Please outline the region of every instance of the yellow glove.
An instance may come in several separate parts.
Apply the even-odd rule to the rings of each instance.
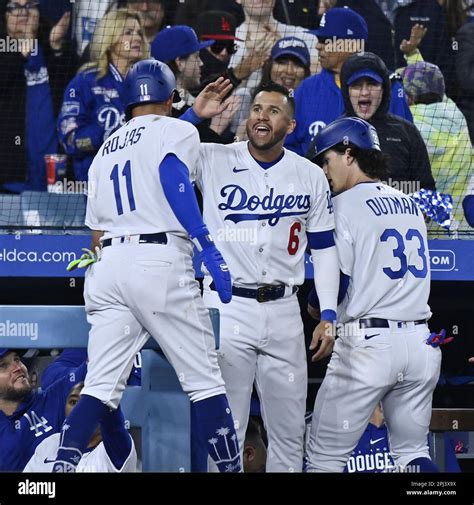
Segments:
[[[85,253],[78,259],[74,260],[69,263],[67,267],[67,271],[71,271],[77,268],[85,268],[96,262],[100,260],[101,254],[101,250],[99,247],[95,247],[95,252],[85,248],[80,249]]]

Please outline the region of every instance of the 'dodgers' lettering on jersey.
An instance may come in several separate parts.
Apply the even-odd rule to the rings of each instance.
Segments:
[[[385,471],[393,468],[393,464],[389,452],[380,452],[373,454],[362,454],[355,456],[351,456],[347,464],[347,469],[348,473],[372,471],[374,470]]]
[[[115,151],[124,149],[124,148],[138,143],[141,137],[141,133],[146,128],[143,126],[137,129],[127,130],[123,140],[119,134],[106,141],[102,149],[102,156],[115,152]]]
[[[271,188],[269,194],[261,198],[257,195],[247,195],[246,191],[238,185],[230,184],[222,188],[220,193],[222,197],[226,198],[226,201],[218,205],[219,210],[248,210],[252,212],[251,214],[240,213],[236,214],[229,214],[225,216],[224,220],[229,220],[237,223],[241,221],[256,220],[268,220],[269,226],[274,226],[279,222],[280,218],[306,214],[311,206],[311,199],[309,194],[303,195],[289,195],[279,194],[275,195],[275,189]],[[266,211],[277,211],[273,213],[258,214],[255,211],[260,209]],[[286,209],[290,210],[295,208],[299,211],[287,212],[282,212]]]

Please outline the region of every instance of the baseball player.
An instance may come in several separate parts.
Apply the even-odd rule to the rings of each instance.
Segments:
[[[243,445],[248,420],[252,388],[255,380],[269,442],[267,464],[267,472],[297,472],[302,471],[305,405],[307,386],[307,369],[303,327],[296,290],[304,280],[304,254],[308,243],[316,266],[315,283],[321,296],[322,320],[315,330],[310,350],[320,346],[312,360],[320,359],[332,352],[333,336],[326,326],[335,319],[336,299],[339,280],[338,260],[333,238],[334,220],[329,187],[322,171],[303,158],[283,148],[285,137],[295,127],[293,101],[284,87],[273,84],[257,89],[247,123],[248,141],[228,145],[201,144],[196,182],[203,195],[203,213],[218,246],[228,260],[233,275],[232,302],[226,306],[219,298],[217,285],[207,273],[204,282],[204,301],[208,307],[217,307],[220,312],[220,345],[218,356],[230,404],[236,420],[239,445]]]
[[[432,314],[427,303],[430,289],[430,275],[426,229],[422,213],[413,201],[403,193],[380,183],[387,168],[386,157],[381,153],[376,130],[363,119],[350,117],[337,120],[318,133],[316,143],[317,163],[322,166],[335,193],[336,243],[339,256],[341,273],[349,278],[347,293],[338,308],[339,337],[336,342],[326,375],[315,401],[308,452],[309,472],[341,472],[365,429],[376,405],[381,401],[390,438],[391,453],[398,468],[416,464],[422,471],[437,471],[430,459],[427,442],[433,395],[440,371],[441,349],[428,344],[430,333],[426,322]]]
[[[119,406],[116,410],[110,412],[102,419],[100,427],[96,430],[88,444],[87,448],[78,464],[77,472],[111,472],[115,473],[136,472],[137,466],[137,456],[133,440],[124,425],[124,418]],[[60,443],[60,433],[55,433],[42,441],[37,447],[32,457],[22,472],[50,472],[52,468]],[[81,381],[73,387],[67,398],[65,413],[66,418],[79,401],[80,393],[84,385]]]
[[[38,445],[47,437],[59,431],[64,420],[64,410],[68,393],[74,384],[85,379],[86,369],[85,363],[76,368],[75,373],[65,376],[58,380],[46,390],[40,393],[33,390],[30,377],[26,367],[22,362],[17,351],[0,347],[0,471],[22,471]]]
[[[104,143],[95,157],[90,170],[90,188],[85,222],[93,231],[93,247],[97,255],[91,254],[91,260],[98,259],[87,271],[84,292],[88,320],[91,325],[88,347],[88,372],[80,401],[63,426],[61,444],[53,471],[73,471],[97,425],[110,409],[117,408],[137,352],[142,348],[150,334],[156,339],[193,403],[202,441],[206,439],[210,454],[221,471],[235,472],[242,469],[234,425],[217,359],[209,314],[202,301],[192,264],[192,244],[200,251],[204,265],[210,272],[223,304],[231,300],[231,279],[228,267],[214,244],[200,213],[190,178],[194,173],[199,151],[199,137],[194,126],[170,117],[173,100],[177,99],[175,78],[168,66],[154,59],[146,59],[135,64],[125,78],[126,112],[130,120]]]
[[[394,468],[393,460],[390,455],[389,437],[387,428],[384,422],[383,414],[379,405],[377,405],[362,436],[357,445],[354,449],[344,469],[345,473],[363,472],[364,473],[381,473],[392,472]]]

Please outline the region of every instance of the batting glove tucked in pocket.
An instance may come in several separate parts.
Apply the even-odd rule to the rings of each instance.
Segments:
[[[71,271],[77,268],[86,268],[91,265],[100,260],[101,254],[101,249],[96,246],[94,252],[86,248],[81,249],[85,253],[78,259],[74,260],[69,263],[67,267],[67,271]]]
[[[446,331],[447,330],[443,329],[438,334],[434,332],[429,337],[426,342],[427,344],[432,346],[433,347],[438,347],[442,345],[446,344],[450,342],[455,338],[453,337],[446,337]]]

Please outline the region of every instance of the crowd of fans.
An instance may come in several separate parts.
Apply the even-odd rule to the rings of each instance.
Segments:
[[[272,81],[289,89],[295,95],[297,128],[288,138],[286,147],[304,156],[311,155],[312,140],[320,129],[343,114],[360,116],[373,124],[379,133],[382,149],[390,158],[389,182],[409,181],[407,193],[425,189],[450,194],[453,199],[453,219],[464,228],[474,225],[473,143],[474,139],[474,0],[322,0],[318,2],[275,0],[99,0],[0,0],[0,101],[3,111],[0,121],[0,192],[20,193],[25,190],[46,191],[45,155],[59,153],[68,155],[68,178],[86,182],[90,163],[103,141],[125,122],[122,84],[127,71],[136,61],[151,56],[167,63],[175,74],[179,93],[172,111],[176,118],[192,107],[201,89],[222,75],[233,83],[221,113],[211,118],[202,116],[197,126],[202,142],[228,143],[246,139],[245,122],[254,88]]]

